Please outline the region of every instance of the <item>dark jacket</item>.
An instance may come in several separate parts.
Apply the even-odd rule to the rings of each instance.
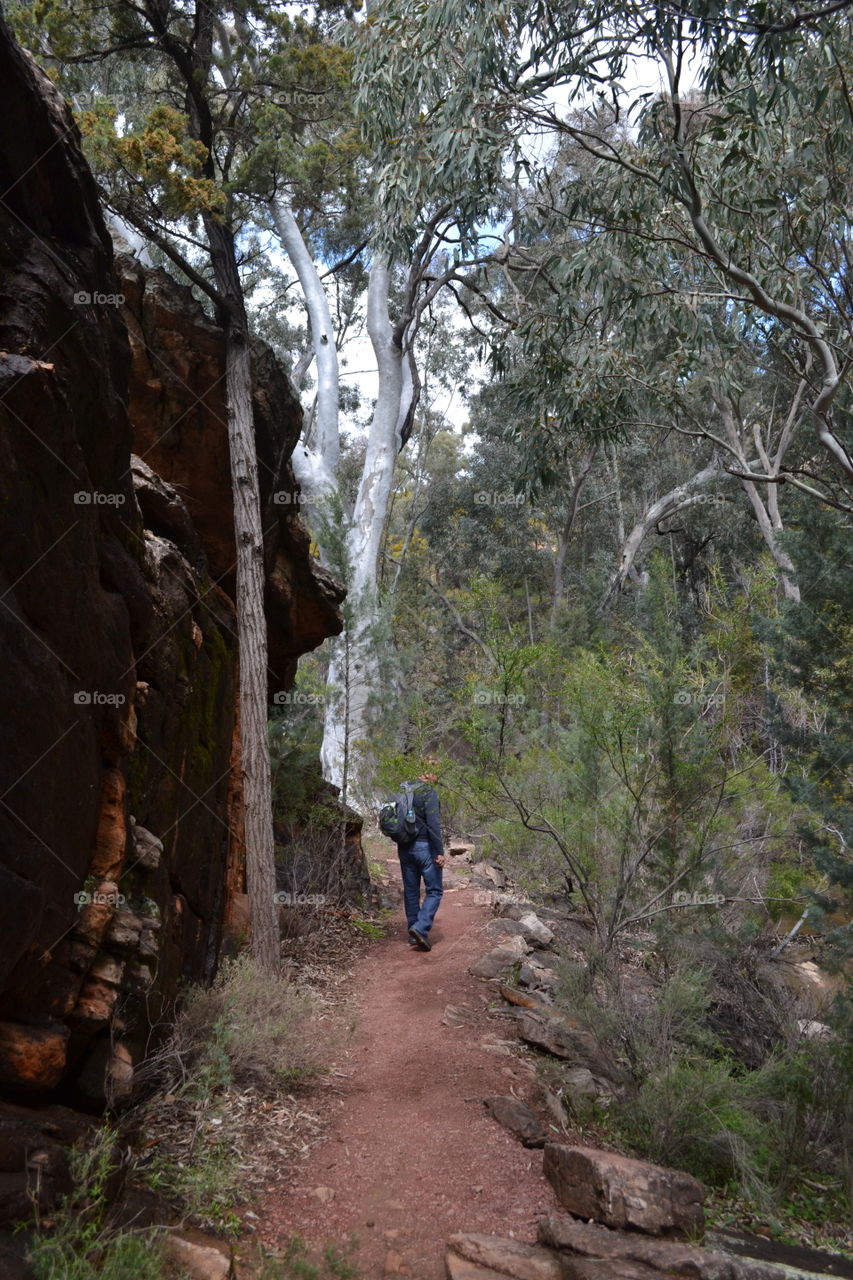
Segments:
[[[408,784],[413,787],[413,806],[418,828],[415,840],[428,840],[433,858],[445,855],[441,831],[439,801],[435,789],[423,781]],[[411,844],[405,845],[400,844],[401,849],[411,849]]]

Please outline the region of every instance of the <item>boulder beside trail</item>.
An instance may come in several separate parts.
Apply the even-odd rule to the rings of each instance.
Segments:
[[[508,972],[511,968],[525,957],[529,949],[523,938],[519,936],[510,938],[490,951],[471,966],[469,972],[474,976],[490,979],[499,977]]]
[[[496,865],[484,861],[480,861],[472,864],[471,868],[475,883],[484,887],[502,890],[506,887],[508,880],[506,874]]]
[[[704,1192],[700,1183],[686,1172],[670,1169],[602,1150],[549,1143],[545,1147],[543,1172],[551,1183],[562,1205],[576,1216],[619,1229],[633,1229],[655,1235],[700,1234],[704,1228]]]
[[[617,1080],[619,1072],[605,1056],[595,1037],[588,1031],[572,1024],[571,1020],[558,1016],[547,1016],[540,1010],[529,1011],[521,1009],[518,1016],[518,1029],[521,1039],[575,1066],[588,1068],[595,1076],[608,1080]]]
[[[539,1221],[538,1236],[540,1243],[559,1252],[563,1269],[563,1277],[608,1276],[649,1276],[696,1280],[792,1280],[792,1271],[766,1262],[731,1255],[716,1249],[703,1247],[677,1240],[657,1238],[635,1231],[615,1231],[601,1225],[583,1222],[566,1214],[552,1214]],[[796,1272],[804,1278],[810,1273]]]
[[[514,1239],[460,1232],[447,1241],[446,1273],[450,1280],[559,1280],[790,1280],[795,1273],[768,1263],[733,1256],[680,1241],[655,1238],[637,1231],[615,1231],[599,1225],[584,1223],[567,1215],[553,1214],[539,1221],[539,1246],[520,1243]],[[812,1280],[813,1272],[797,1274]]]
[[[524,928],[526,940],[543,948],[550,946],[554,939],[554,932],[545,925],[534,911],[523,913],[517,922]]]

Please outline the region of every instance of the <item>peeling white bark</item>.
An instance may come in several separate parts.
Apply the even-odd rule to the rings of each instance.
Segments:
[[[345,645],[341,639],[335,644],[327,681],[334,694],[327,699],[321,759],[325,778],[348,792],[354,786],[357,798],[362,800],[358,760],[368,736],[370,700],[378,691],[378,669],[374,632],[380,615],[377,585],[380,549],[385,526],[397,455],[402,447],[404,428],[417,393],[405,345],[406,337],[394,330],[389,313],[391,278],[390,263],[377,258],[370,271],[367,304],[367,328],[378,367],[378,392],[369,431],[364,465],[347,538],[350,572],[350,603],[353,619]],[[351,750],[352,778],[344,777],[348,745]]]
[[[370,269],[367,299],[367,329],[378,367],[378,391],[371,422],[362,474],[352,513],[344,532],[347,564],[347,633],[332,644],[321,758],[324,777],[342,790],[344,800],[351,791],[350,761],[357,761],[367,736],[371,697],[377,692],[378,674],[375,634],[379,613],[377,586],[380,550],[386,522],[397,456],[404,443],[408,421],[420,388],[411,357],[411,342],[421,313],[412,306],[408,326],[394,328],[390,315],[391,263],[378,256]],[[339,420],[339,373],[337,343],[325,288],[297,223],[285,201],[269,202],[270,219],[301,285],[308,314],[312,351],[317,371],[317,395],[312,415],[306,415],[306,433],[292,454],[293,469],[306,503],[306,515],[317,533],[327,500],[339,494],[340,427]],[[409,280],[409,302],[417,292],[417,267]]]
[[[329,474],[336,476],[339,460],[339,372],[336,336],[326,293],[318,271],[291,210],[283,201],[269,201],[269,211],[277,233],[299,280],[305,301],[317,374],[317,401],[314,419],[314,447]]]
[[[766,496],[763,500],[755,482],[746,477],[752,468],[744,450],[743,432],[739,431],[731,405],[727,401],[717,399],[717,405],[720,411],[730,450],[741,469],[740,482],[747,495],[763,539],[780,572],[781,585],[787,598],[796,602],[800,601],[800,592],[795,580],[795,569],[792,561],[779,544],[777,536],[784,528],[778,504],[778,487],[772,483],[767,485]],[[778,474],[795,424],[805,383],[801,383],[795,396],[774,457],[769,457],[758,422],[752,428],[753,441],[758,453],[758,461],[767,473]]]
[[[792,560],[780,547],[775,535],[783,530],[783,525],[778,513],[778,504],[774,504],[775,508],[775,521],[763,503],[754,483],[744,479],[740,480],[749,500],[763,539],[780,572],[780,580],[785,596],[792,601],[800,602],[800,591],[793,577],[795,570]],[[775,497],[775,490],[773,486],[768,487]]]

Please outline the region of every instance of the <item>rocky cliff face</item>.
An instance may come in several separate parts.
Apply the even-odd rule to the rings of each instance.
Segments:
[[[227,432],[223,335],[188,290],[176,284],[165,272],[148,270],[130,257],[119,256],[117,263],[132,354],[130,389],[134,452],[182,496],[205,555],[213,584],[234,599],[236,562]],[[309,537],[298,516],[298,493],[289,461],[302,427],[302,411],[286,376],[267,346],[256,342],[253,351],[255,371],[254,412],[266,553],[267,585],[265,604],[269,625],[269,679],[271,695],[291,685],[297,657],[341,629],[336,607],[342,597],[336,582],[308,558]]]
[[[151,1027],[183,978],[204,979],[215,965],[229,894],[241,890],[240,794],[232,544],[221,340],[190,295],[159,273],[147,275],[132,261],[123,262],[121,282],[76,131],[62,100],[0,25],[0,459],[0,724],[0,1089],[22,1100],[57,1098],[93,1108],[127,1093]],[[269,351],[255,351],[258,445],[263,464],[272,688],[287,687],[298,655],[340,629],[338,587],[315,567],[293,506],[273,498],[295,488],[288,460],[299,429],[299,407]]]

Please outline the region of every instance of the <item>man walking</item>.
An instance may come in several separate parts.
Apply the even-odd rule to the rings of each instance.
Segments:
[[[437,783],[437,761],[428,760],[426,770],[412,788],[412,806],[417,824],[417,833],[412,843],[398,845],[403,884],[404,900],[410,943],[419,949],[429,951],[432,945],[428,936],[443,894],[442,871],[445,861],[440,822],[439,800],[433,784]],[[422,879],[425,887],[424,900],[420,902],[420,887]]]

